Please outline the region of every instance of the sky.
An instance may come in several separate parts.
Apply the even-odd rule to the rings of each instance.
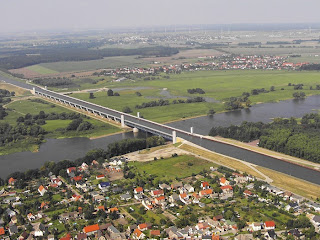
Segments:
[[[320,16],[319,12],[320,4],[320,0],[208,0],[0,0],[0,32],[15,32],[20,31],[27,32],[39,30],[51,30],[68,29],[72,30],[89,29],[104,29],[122,27],[134,27],[195,24],[224,24],[247,23],[320,23]]]

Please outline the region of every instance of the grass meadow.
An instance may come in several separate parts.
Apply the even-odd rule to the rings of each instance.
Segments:
[[[211,167],[216,165],[205,160],[189,155],[183,155],[181,156],[163,159],[159,159],[155,161],[147,162],[130,162],[128,166],[134,166],[139,173],[144,174],[145,171],[147,174],[151,174],[156,176],[161,179],[166,179],[166,180],[170,179],[174,180],[176,177],[181,178],[189,177],[193,174],[197,174],[205,169],[207,170]]]
[[[308,95],[313,95],[320,94],[320,90],[310,90],[311,85],[314,89],[319,82],[319,72],[279,71],[238,71],[213,71],[183,72],[182,74],[170,75],[169,79],[161,77],[155,80],[147,81],[140,80],[135,82],[111,83],[107,86],[111,88],[120,87],[136,87],[140,86],[153,88],[151,89],[138,90],[143,94],[139,98],[134,91],[120,91],[120,97],[108,97],[106,92],[101,92],[95,93],[95,99],[89,99],[89,93],[85,93],[73,94],[72,96],[78,98],[118,110],[122,111],[123,107],[127,106],[132,109],[134,115],[138,110],[145,118],[159,122],[165,122],[207,114],[208,110],[212,108],[217,112],[225,110],[223,103],[227,98],[241,96],[243,92],[251,92],[251,90],[258,88],[264,88],[268,91],[272,85],[275,87],[275,91],[251,96],[249,98],[253,104],[268,102],[275,102],[292,98],[292,94],[297,91],[293,86],[288,86],[289,83],[294,84],[304,83],[303,90],[298,90],[304,92]],[[161,98],[160,92],[163,88],[167,88],[171,95],[189,97],[200,96],[211,97],[221,102],[218,103],[203,103],[181,104],[140,109],[135,109],[135,105]],[[191,88],[202,88],[206,93],[202,95],[188,94],[186,90]]]

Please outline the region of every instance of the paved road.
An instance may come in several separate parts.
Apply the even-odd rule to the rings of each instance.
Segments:
[[[111,109],[77,99],[37,87],[23,82],[17,81],[0,76],[0,79],[8,83],[30,90],[34,87],[40,92],[46,94],[50,94],[51,96],[83,106],[105,114],[112,115],[119,119],[123,113],[125,117],[126,124],[130,125],[132,123],[147,127],[171,135],[173,130],[177,131],[177,136],[205,148],[218,153],[235,158],[251,163],[287,174],[320,185],[320,172],[313,169],[288,162],[269,156],[265,155],[225,143],[210,139],[205,138],[199,135],[192,135],[188,132],[144,119],[138,118],[134,116]]]

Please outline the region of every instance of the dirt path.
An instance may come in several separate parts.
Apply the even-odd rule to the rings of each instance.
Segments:
[[[190,155],[190,153],[184,150],[178,148],[174,146],[169,146],[171,147],[162,148],[158,150],[143,154],[139,153],[139,151],[131,153],[124,155],[124,156],[129,158],[129,161],[141,161],[139,162],[153,161],[154,159],[154,157],[161,158],[161,157],[166,158],[170,157],[175,153],[179,155],[183,155],[188,154]]]

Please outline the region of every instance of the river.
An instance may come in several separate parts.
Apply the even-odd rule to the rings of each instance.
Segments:
[[[228,126],[231,124],[237,125],[244,121],[256,121],[268,122],[277,117],[301,117],[305,114],[319,109],[320,103],[320,95],[308,97],[304,100],[288,100],[277,103],[267,103],[255,105],[249,109],[245,109],[217,114],[211,117],[206,116],[174,122],[167,124],[178,129],[189,131],[191,126],[194,127],[194,132],[204,135],[207,135],[212,126]],[[102,148],[106,149],[109,143],[126,138],[134,137],[133,133],[126,133],[124,134],[118,134],[98,139],[92,140],[85,138],[61,139],[48,139],[47,142],[41,145],[38,153],[25,152],[17,153],[4,156],[0,156],[0,177],[4,178],[9,174],[16,171],[24,171],[28,169],[41,167],[45,161],[53,161],[57,162],[65,159],[74,160],[85,155],[85,153],[94,148]],[[315,183],[320,184],[320,172],[298,166],[290,163],[286,163],[263,155],[251,152],[235,147],[199,138],[184,136],[184,138],[213,151],[250,162],[282,172]],[[139,137],[145,137],[145,133],[139,133]],[[7,80],[17,84],[22,85],[22,83],[17,83],[12,80]]]

